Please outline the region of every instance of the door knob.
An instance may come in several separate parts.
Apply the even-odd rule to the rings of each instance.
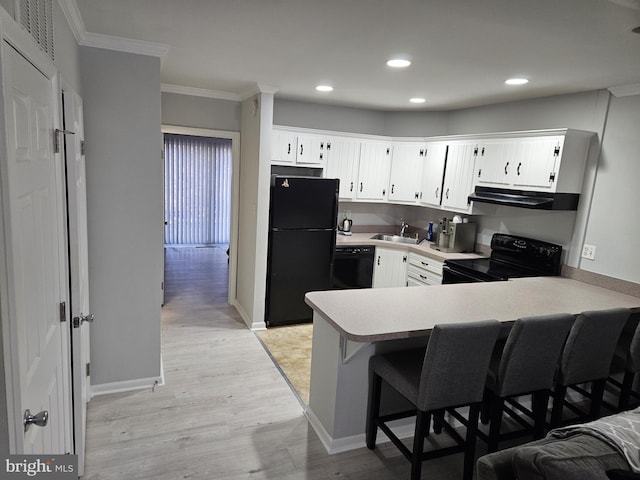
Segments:
[[[45,410],[40,412],[33,416],[28,408],[25,412],[23,419],[24,429],[25,433],[29,428],[32,423],[37,426],[42,427],[46,426],[48,422],[48,411]]]
[[[73,326],[74,328],[78,328],[80,327],[82,323],[87,322],[92,323],[94,320],[94,314],[90,314],[86,315],[80,314],[80,316],[76,317],[73,318]]]

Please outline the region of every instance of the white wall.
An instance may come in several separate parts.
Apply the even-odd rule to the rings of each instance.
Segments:
[[[132,381],[150,381],[160,376],[161,364],[160,313],[163,257],[163,176],[161,124],[160,62],[158,58],[86,47],[81,47],[81,77],[83,89],[86,153],[90,298],[95,320],[91,328],[92,387]]]

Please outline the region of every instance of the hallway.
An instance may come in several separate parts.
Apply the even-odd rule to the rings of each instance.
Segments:
[[[393,446],[386,444],[372,452],[365,448],[329,456],[305,418],[300,404],[254,334],[247,329],[234,308],[226,304],[226,248],[179,248],[167,248],[166,263],[166,302],[162,312],[163,354],[165,385],[137,391],[98,396],[89,402],[88,415],[86,471],[83,478],[91,480],[174,479],[335,479],[388,480],[408,477],[410,466]],[[455,457],[425,464],[423,476],[434,480],[456,478],[460,475],[459,458]]]

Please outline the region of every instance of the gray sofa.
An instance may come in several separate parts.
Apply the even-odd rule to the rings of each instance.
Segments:
[[[582,433],[566,438],[546,438],[520,446],[492,453],[479,458],[476,465],[476,480],[607,480],[607,470],[618,469],[629,470],[629,465],[625,458],[618,450],[594,436]]]

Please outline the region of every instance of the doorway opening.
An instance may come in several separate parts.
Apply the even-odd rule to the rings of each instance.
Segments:
[[[162,126],[165,181],[165,248],[208,248],[221,249],[227,257],[228,274],[227,303],[234,305],[236,296],[237,235],[238,227],[239,156],[240,134],[232,132],[172,126]]]

